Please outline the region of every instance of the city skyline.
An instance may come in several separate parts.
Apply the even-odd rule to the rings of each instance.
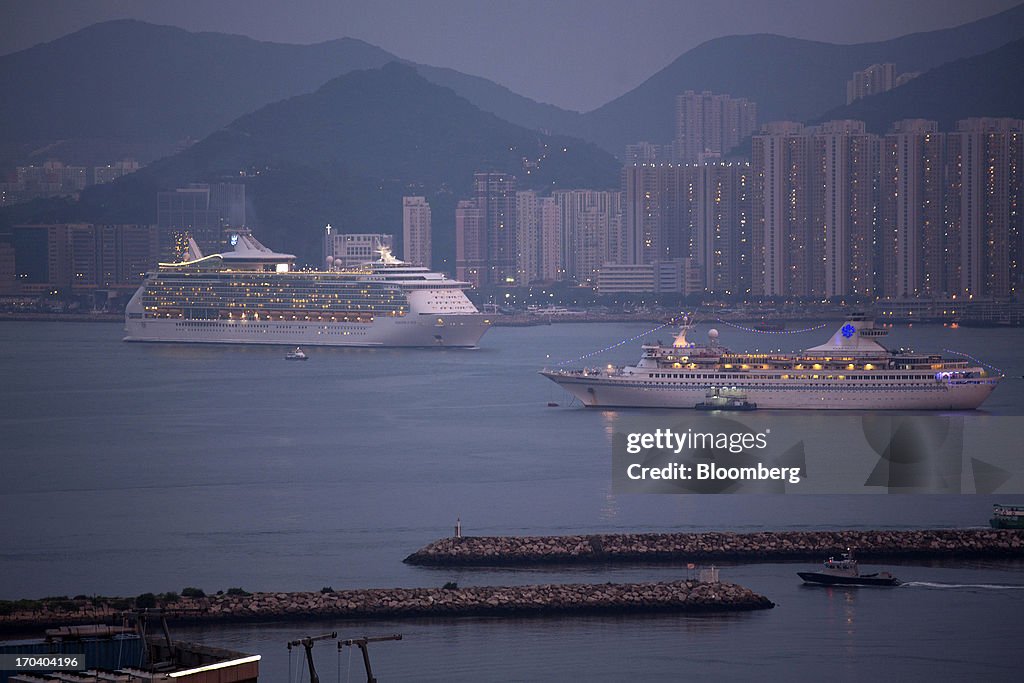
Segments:
[[[609,142],[592,129],[602,118],[579,119],[575,131],[549,131],[509,100],[476,101],[458,87],[445,89],[408,66],[380,63],[376,53],[345,64],[352,71],[309,93],[256,109],[226,126],[236,136],[225,148],[216,134],[179,142],[178,161],[110,162],[110,147],[92,157],[97,166],[58,157],[63,140],[22,155],[0,184],[0,204],[25,204],[35,199],[93,205],[107,193],[123,205],[152,203],[148,187],[156,188],[156,221],[134,206],[118,223],[159,225],[164,261],[187,231],[207,254],[222,249],[225,226],[250,229],[320,268],[324,260],[310,234],[330,221],[340,234],[392,235],[397,253],[414,263],[435,263],[477,286],[514,287],[536,282],[564,281],[600,290],[604,267],[687,263],[668,276],[693,294],[818,297],[1018,296],[1021,288],[1021,117],[987,100],[953,124],[939,104],[912,120],[896,108],[888,130],[857,117],[857,109],[827,110],[828,103],[871,98],[912,100],[937,81],[961,83],[935,55],[949,56],[946,37],[961,36],[961,54],[1001,44],[1011,35],[988,22],[886,46],[881,56],[856,45],[855,55],[817,73],[798,62],[790,81],[772,71],[788,64],[787,51],[804,47],[791,39],[748,43],[741,61],[729,60],[729,41],[719,41],[712,58],[726,67],[715,86],[695,87],[680,73],[660,84],[656,98],[647,89],[633,94],[634,107],[618,120],[621,161],[608,154]],[[122,39],[142,55],[147,38],[169,41],[154,63],[141,58],[139,70],[161,85],[189,72],[179,99],[219,60],[222,38],[123,22],[82,35],[83,54],[98,57],[89,73],[131,86],[120,52],[106,47]],[[278,213],[291,201],[285,188],[308,184],[318,163],[339,171],[344,188],[368,181],[387,194],[344,201],[313,199],[296,212]],[[733,81],[726,72],[776,80],[787,101],[797,101],[807,89],[828,95],[800,106],[817,107],[821,117],[789,116],[770,90]],[[74,38],[43,49],[21,69],[31,75],[47,68],[44,56],[74,46]],[[981,72],[968,55],[960,66],[997,91],[1008,87],[995,71]],[[19,208],[10,210],[14,225],[48,224],[49,220]],[[57,131],[16,124],[8,137],[23,140]],[[932,60],[916,63],[905,55],[922,40],[931,44]],[[260,90],[241,72],[216,89]],[[87,208],[62,220],[103,224],[102,212]],[[118,173],[136,174],[137,180],[105,188],[91,186]],[[17,250],[6,249],[3,270],[23,275]],[[96,135],[97,121],[81,120],[76,135]],[[997,122],[972,133],[959,127],[972,120]],[[1012,64],[1000,47],[984,64]],[[642,117],[667,124],[633,128],[628,119]],[[242,40],[226,54],[245,56],[253,43]],[[749,60],[760,55],[774,66],[762,74]],[[307,59],[286,70],[292,76],[311,66]],[[181,53],[181,63],[166,59],[167,48]],[[953,101],[955,91],[938,88],[944,102]],[[231,187],[233,210],[219,195]],[[99,112],[119,100],[89,104]],[[213,50],[192,53],[196,40]],[[137,98],[159,103],[162,93]],[[193,127],[215,124],[199,116]],[[380,69],[360,69],[367,58]],[[980,197],[995,197],[982,211]],[[47,87],[62,94],[60,80]],[[140,108],[135,119],[152,118]]]

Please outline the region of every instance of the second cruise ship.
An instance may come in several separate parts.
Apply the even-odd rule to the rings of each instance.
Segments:
[[[230,234],[231,251],[205,256],[191,239],[187,259],[177,263],[160,263],[157,270],[150,273],[126,306],[125,341],[356,346],[427,347],[476,347],[491,321],[464,295],[470,284],[394,258],[386,247],[378,249],[379,259],[354,268],[326,271],[294,270],[295,255],[272,252],[246,230]]]
[[[845,321],[825,343],[796,354],[733,353],[718,344],[716,330],[710,330],[708,344],[695,344],[686,339],[690,326],[685,323],[672,345],[644,344],[641,360],[633,366],[572,370],[545,370],[541,373],[564,388],[588,407],[609,407],[695,408],[711,390],[725,388],[742,394],[759,408],[784,409],[924,410],[970,410],[980,407],[1002,378],[967,360],[943,357],[939,355],[889,351],[876,340],[888,332],[862,316]]]

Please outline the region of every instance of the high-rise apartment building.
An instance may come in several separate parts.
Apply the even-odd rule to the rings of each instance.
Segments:
[[[692,195],[695,202],[696,221],[695,258],[689,272],[699,272],[702,278],[702,291],[718,294],[749,294],[751,289],[751,219],[752,181],[749,163],[705,163],[692,168],[697,190]]]
[[[946,133],[946,163],[947,197],[945,230],[949,252],[960,268],[949,276],[946,291],[965,296],[1006,297],[1020,293],[1023,277],[1021,266],[1024,229],[1021,204],[1024,188],[1024,120],[1004,118],[974,118],[958,121],[955,132]]]
[[[483,218],[477,200],[460,200],[457,205],[455,216],[456,238],[456,279],[471,283],[476,288],[486,283],[484,278],[487,271],[486,258],[486,237],[483,231]]]
[[[474,176],[475,197],[479,213],[485,272],[481,273],[481,284],[492,285],[509,285],[517,283],[516,178],[504,172],[477,172]]]
[[[594,284],[598,269],[603,263],[617,261],[620,249],[619,244],[621,240],[619,231],[622,208],[621,193],[614,191],[581,189],[577,190],[556,190],[551,194],[559,209],[561,228],[561,261],[564,266],[566,278],[581,284]]]
[[[223,249],[226,229],[246,226],[245,184],[221,183],[214,184],[194,183],[184,188],[158,192],[157,201],[157,223],[161,233],[162,257],[171,261],[180,255],[173,252],[183,243],[181,237],[186,233],[192,236],[204,254],[215,253]]]
[[[476,286],[519,284],[523,277],[519,271],[524,255],[520,254],[518,239],[520,228],[517,218],[516,177],[500,172],[476,172],[474,176],[474,199],[459,201],[456,210],[456,268],[459,278],[472,282]]]
[[[684,166],[669,164],[627,166],[623,167],[623,209],[624,253],[621,262],[632,264],[642,264],[691,256],[694,245],[693,219],[688,210],[687,196],[691,188],[687,186],[687,178]]]
[[[675,161],[679,163],[690,163],[703,161],[707,159],[720,159],[757,129],[757,104],[744,98],[734,98],[729,95],[704,92],[687,91],[676,97],[675,140],[674,145]]]
[[[672,161],[671,146],[665,146],[644,141],[626,145],[623,163],[627,165],[638,164],[645,164],[664,163]]]
[[[754,209],[753,214],[754,294],[833,297],[852,294],[893,298],[957,296],[1007,298],[1019,293],[1021,285],[1022,232],[1021,202],[1024,190],[1024,122],[1014,119],[976,119],[961,120],[953,132],[940,132],[934,121],[901,120],[882,138],[866,133],[861,122],[840,120],[805,129],[798,124],[774,125],[753,138]]]
[[[820,242],[822,282],[819,288],[822,296],[829,297],[848,295],[872,296],[876,290],[874,244],[880,145],[878,136],[867,133],[863,122],[844,120],[827,122],[816,128],[814,154],[820,160],[823,179],[821,201],[815,207],[812,228]]]
[[[946,172],[944,135],[939,134],[937,122],[915,119],[896,122],[883,140],[881,154],[879,221],[877,235],[879,247],[881,283],[880,290],[890,297],[939,296],[944,294],[949,279],[958,268],[955,251],[950,254],[945,234]]]
[[[534,190],[516,192],[517,210],[517,282],[527,284],[539,278],[540,247],[541,243],[540,214],[540,198]]]
[[[753,187],[750,164],[745,163],[705,162],[700,164],[629,166],[624,168],[623,230],[625,246],[617,262],[634,264],[689,259],[688,278],[701,284],[701,290],[725,294],[746,293],[751,290],[752,210]]]
[[[833,297],[853,294],[868,295],[876,294],[874,245],[880,141],[876,135],[866,133],[862,121],[832,121],[810,129],[791,122],[778,122],[753,138],[752,156],[753,198],[752,217],[753,293],[771,296],[808,296]]]
[[[548,282],[566,280],[566,273],[562,259],[561,244],[562,227],[561,222],[561,214],[556,200],[552,197],[544,197],[539,199],[538,214],[539,212],[538,239],[537,280]]]
[[[423,196],[408,196],[403,198],[403,244],[405,261],[431,268],[431,259],[432,242],[431,207]]]
[[[0,295],[14,295],[19,293],[17,281],[17,272],[15,258],[15,251],[13,245],[8,241],[4,241],[0,240]]]
[[[93,168],[93,175],[95,184],[101,184],[111,182],[125,175],[136,172],[140,167],[139,163],[132,159],[126,159],[104,166],[97,166]]]
[[[847,83],[847,105],[858,99],[888,91],[895,87],[897,79],[895,64],[891,63],[874,64],[861,71],[854,72],[851,79]]]

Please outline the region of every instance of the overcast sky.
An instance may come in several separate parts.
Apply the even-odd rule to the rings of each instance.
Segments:
[[[1021,3],[1016,0],[386,0],[0,0],[0,55],[54,39],[100,21],[128,17],[192,30],[242,34],[261,40],[307,44],[343,37],[360,38],[406,59],[486,77],[532,99],[586,112],[632,89],[686,51],[709,39],[730,34],[771,33],[837,43],[866,42],[954,26],[997,13]]]

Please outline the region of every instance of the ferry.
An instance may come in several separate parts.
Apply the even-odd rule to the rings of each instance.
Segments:
[[[379,259],[353,268],[323,271],[295,270],[295,255],[275,252],[262,245],[249,231],[239,230],[230,235],[231,251],[204,256],[191,238],[185,261],[161,264],[149,274],[128,303],[125,314],[125,341],[249,344],[474,348],[491,325],[489,317],[478,310],[463,292],[472,285],[394,258],[387,247],[378,248]]]
[[[972,410],[981,406],[1003,377],[967,360],[936,355],[889,351],[877,341],[888,333],[865,316],[853,316],[841,324],[827,342],[796,354],[768,353],[734,353],[718,344],[718,330],[709,330],[707,344],[692,343],[686,338],[692,326],[687,320],[671,345],[643,344],[641,358],[637,365],[588,369],[544,369],[540,373],[558,384],[588,407],[696,408],[713,387],[727,386],[743,394],[760,409],[903,410]]]

